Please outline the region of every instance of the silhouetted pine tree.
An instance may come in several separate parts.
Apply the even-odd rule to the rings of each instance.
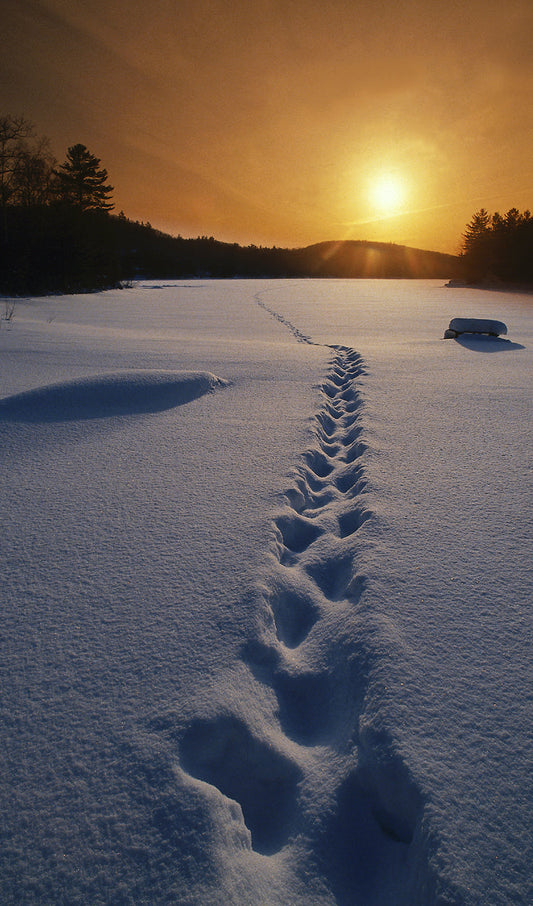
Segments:
[[[66,161],[56,172],[58,183],[58,192],[60,199],[74,205],[84,211],[111,211],[114,206],[110,199],[113,190],[112,186],[106,184],[108,176],[107,170],[100,167],[101,160],[89,152],[85,145],[77,144],[68,148]]]

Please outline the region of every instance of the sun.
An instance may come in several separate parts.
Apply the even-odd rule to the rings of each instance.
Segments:
[[[369,183],[369,194],[370,200],[374,208],[381,214],[392,214],[398,212],[401,208],[405,200],[406,194],[406,190],[405,183],[401,176],[395,173],[381,173],[372,177]]]

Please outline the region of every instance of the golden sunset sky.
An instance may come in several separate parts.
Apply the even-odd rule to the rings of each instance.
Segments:
[[[0,114],[23,115],[34,123],[37,133],[49,135],[54,155],[63,162],[67,147],[80,141],[101,159],[115,188],[115,210],[176,235],[212,235],[224,241],[295,247],[323,240],[350,238],[389,241],[433,250],[457,252],[462,231],[476,210],[533,209],[533,1],[525,0],[191,0],[1,0]]]

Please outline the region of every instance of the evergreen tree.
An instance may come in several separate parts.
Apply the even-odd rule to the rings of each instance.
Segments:
[[[491,218],[488,212],[483,208],[477,211],[468,225],[463,235],[463,249],[464,253],[468,253],[482,241],[490,233],[491,227]]]
[[[467,226],[462,238],[463,261],[465,265],[465,275],[470,282],[475,282],[484,279],[487,275],[487,270],[493,258],[493,234],[491,226],[491,217],[485,209],[481,208],[473,217]]]
[[[68,149],[66,162],[56,171],[58,186],[58,192],[60,199],[69,202],[84,211],[94,210],[103,211],[111,211],[114,206],[110,200],[110,196],[113,191],[113,187],[106,184],[108,176],[106,169],[100,167],[100,159],[89,152],[84,144],[76,144]]]
[[[483,209],[477,212],[469,223],[463,236],[463,259],[464,274],[469,282],[489,282],[530,283],[533,279],[533,218],[528,210],[522,213],[516,208],[511,208],[504,216],[497,212],[492,217]]]

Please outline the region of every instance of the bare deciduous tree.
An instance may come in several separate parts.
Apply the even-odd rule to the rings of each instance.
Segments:
[[[33,136],[34,132],[33,125],[22,117],[14,117],[10,115],[0,116],[0,204],[3,208],[9,203],[15,190],[15,176],[19,162],[19,157],[27,139]]]

